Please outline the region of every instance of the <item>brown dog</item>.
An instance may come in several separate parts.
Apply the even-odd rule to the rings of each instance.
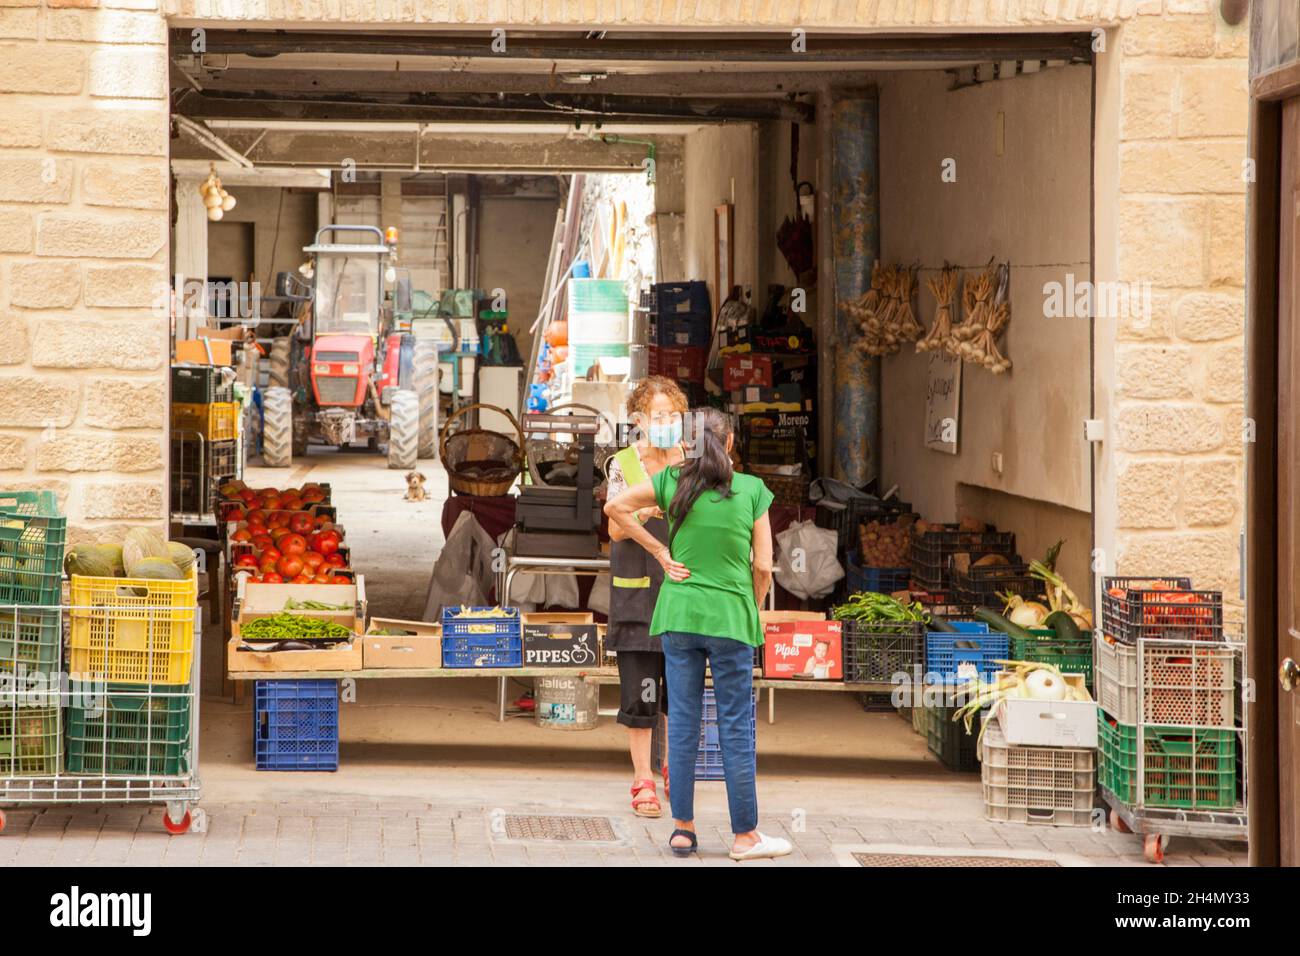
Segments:
[[[427,496],[424,486],[426,478],[421,472],[411,471],[406,474],[405,478],[407,482],[408,486],[405,496],[405,500],[418,502],[426,500]]]

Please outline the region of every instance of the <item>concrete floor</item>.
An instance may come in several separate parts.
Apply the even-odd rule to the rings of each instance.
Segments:
[[[664,849],[671,822],[639,820],[628,809],[631,771],[623,729],[607,717],[592,731],[566,732],[537,727],[529,716],[496,721],[495,680],[358,680],[356,701],[341,706],[341,762],[337,773],[259,773],[253,768],[250,701],[237,704],[219,693],[221,630],[213,625],[205,636],[201,756],[206,834],[166,841],[158,826],[159,811],[83,809],[11,812],[8,832],[0,844],[0,864],[32,862],[128,864],[514,864],[625,865],[677,863]],[[760,828],[789,835],[798,849],[783,864],[834,865],[852,861],[848,851],[867,845],[907,848],[916,852],[1028,853],[1081,864],[1143,864],[1139,840],[1105,828],[1030,827],[985,822],[978,774],[954,774],[938,763],[908,722],[894,713],[865,712],[854,695],[836,693],[779,691],[776,724],[766,723],[766,700],[761,702],[758,732]],[[330,482],[356,569],[365,576],[371,616],[422,618],[428,577],[443,540],[439,521],[446,485],[442,470],[423,462],[431,499],[418,505],[403,500],[404,480],[377,455],[316,452],[289,471],[250,468],[245,480],[255,486]],[[492,822],[501,813],[609,815],[624,838],[617,847],[517,845],[501,838]],[[726,864],[727,807],[722,783],[700,782],[695,809],[705,849],[701,862]],[[1185,865],[1240,865],[1245,845],[1174,839],[1167,862]],[[605,687],[602,707],[616,707],[616,687]],[[525,687],[512,681],[511,700]]]

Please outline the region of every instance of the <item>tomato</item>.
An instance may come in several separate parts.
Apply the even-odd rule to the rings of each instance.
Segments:
[[[241,493],[239,497],[248,504],[252,505],[256,503],[258,499],[257,495],[253,490],[245,488]]]
[[[315,550],[310,550],[302,553],[301,557],[305,566],[314,570],[325,562],[325,556]]]
[[[296,513],[302,510],[303,504],[301,499],[297,497],[285,497],[281,503],[281,507],[285,510]]]
[[[258,569],[264,575],[268,573],[277,571],[278,567],[278,559],[261,559],[258,565]]]
[[[263,560],[267,559],[278,560],[282,555],[282,551],[273,546],[262,549],[259,557]]]
[[[341,539],[333,530],[319,535],[319,540],[314,549],[327,556],[327,557],[337,552],[340,546]]]
[[[250,553],[240,554],[235,561],[235,567],[239,568],[241,567],[256,568],[258,564],[256,556]]]
[[[299,535],[305,535],[312,531],[314,524],[311,516],[304,512],[297,512],[292,515],[289,526],[293,532]]]
[[[270,529],[269,533],[275,542],[279,542],[282,538],[291,534],[292,532],[287,528],[277,526]]]
[[[292,554],[286,554],[280,558],[277,564],[277,571],[287,578],[292,578],[302,573],[304,566],[302,559],[296,555]]]
[[[242,542],[251,542],[253,537],[252,533],[245,528],[244,529],[236,530],[231,536],[231,541]]]
[[[289,522],[289,516],[288,512],[281,511],[277,511],[268,517],[268,525],[273,528],[282,527],[287,527]]]
[[[276,584],[283,583],[283,578],[281,574],[272,571],[263,574],[262,583],[274,583]]]
[[[325,496],[323,492],[318,490],[312,490],[304,489],[302,499],[307,504],[316,504],[325,501]]]
[[[322,531],[331,530],[335,527],[332,521],[326,514],[319,514],[315,518],[317,529]]]
[[[335,568],[346,568],[346,560],[343,555],[337,552],[327,554],[325,559],[328,566]]]
[[[274,543],[274,539],[267,533],[254,533],[251,540],[254,546],[260,550],[264,550],[271,547]]]
[[[259,575],[247,575],[246,580],[250,583],[263,583],[263,577]]]
[[[305,574],[299,574],[292,579],[292,583],[299,584],[309,584],[313,582],[312,576]]]
[[[299,555],[307,550],[307,543],[303,535],[291,533],[282,537],[278,543],[280,548],[284,554],[289,555],[290,554]]]
[[[334,583],[334,580],[332,576],[328,574],[320,573],[313,578],[313,583],[320,584],[327,584]]]
[[[241,507],[237,506],[227,506],[223,512],[223,519],[227,521],[239,521],[245,518],[246,514],[245,510]]]

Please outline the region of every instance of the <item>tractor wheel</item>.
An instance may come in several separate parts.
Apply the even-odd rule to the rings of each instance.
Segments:
[[[419,401],[419,458],[424,459],[436,459],[438,439],[437,429],[439,366],[436,342],[416,340],[413,355],[413,371],[412,382]]]
[[[263,398],[263,465],[269,467],[290,467],[293,455],[293,405],[292,396],[288,388],[274,387],[267,390]]]
[[[291,339],[287,337],[281,337],[273,340],[273,344],[269,355],[268,388],[288,388],[290,384]]]
[[[388,456],[388,466],[392,469],[411,469],[417,466],[420,416],[419,401],[415,391],[410,389],[402,389],[393,394],[390,406],[390,418]]]

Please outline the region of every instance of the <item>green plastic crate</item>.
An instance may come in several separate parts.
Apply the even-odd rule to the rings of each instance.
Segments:
[[[188,771],[191,739],[191,685],[147,685],[114,683],[99,685],[73,682],[71,702],[67,710],[66,744],[68,772],[116,775],[177,775]]]
[[[972,723],[972,733],[967,734],[964,721],[951,719],[958,708],[950,707],[927,708],[927,746],[948,769],[960,772],[978,772],[979,766],[976,744],[978,737],[978,720]]]
[[[0,671],[16,673],[21,669],[29,672],[54,673],[59,671],[62,631],[62,611],[59,607],[40,608],[9,606],[0,608]]]
[[[1051,664],[1064,673],[1083,675],[1090,692],[1093,687],[1093,668],[1092,635],[1090,631],[1078,639],[1058,637],[1053,629],[1035,628],[1029,631],[1036,639],[1027,639],[1011,636],[1009,649],[1010,659]]]
[[[33,492],[0,492],[0,605],[59,605],[62,588],[61,578],[66,538],[66,518],[59,514],[55,495],[48,491]]]
[[[1144,729],[1144,793],[1141,805],[1156,808],[1208,809],[1229,809],[1237,806],[1237,738],[1235,730],[1209,730],[1146,725]],[[1129,807],[1139,805],[1137,789],[1138,755],[1136,726],[1119,723],[1098,708],[1099,781]]]
[[[0,700],[0,777],[13,776],[47,776],[59,772],[62,757],[60,711],[57,706],[28,706],[20,699],[16,700],[11,696]]]

